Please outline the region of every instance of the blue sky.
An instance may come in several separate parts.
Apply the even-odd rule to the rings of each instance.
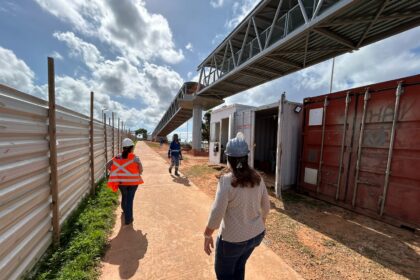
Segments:
[[[89,108],[89,91],[95,91],[97,103],[94,110],[99,113],[105,107],[116,112],[132,128],[145,127],[151,132],[183,82],[197,77],[196,67],[255,5],[257,1],[245,0],[133,0],[129,1],[113,0],[70,1],[62,0],[0,0],[0,82],[41,98],[46,98],[47,56],[54,56],[56,64],[57,101],[62,105],[87,113]],[[417,28],[337,58],[334,85],[334,91],[361,85],[420,73],[420,28]],[[328,90],[331,62],[328,61],[226,99],[226,104],[234,102],[255,105],[277,101],[284,90],[290,100],[300,101],[305,97],[324,93]],[[186,124],[178,130],[185,139]]]

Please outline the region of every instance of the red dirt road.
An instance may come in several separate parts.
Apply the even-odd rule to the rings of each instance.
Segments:
[[[136,148],[136,154],[140,156],[144,167],[143,177],[145,182],[137,191],[134,203],[134,225],[121,227],[121,209],[117,210],[118,219],[110,239],[110,247],[102,262],[101,279],[215,279],[213,266],[214,260],[214,254],[209,257],[203,252],[203,240],[202,233],[204,229],[212,200],[184,176],[177,178],[172,176],[168,173],[166,161],[143,142],[139,142]],[[247,279],[303,279],[292,269],[277,255],[262,243],[251,257],[247,266]]]

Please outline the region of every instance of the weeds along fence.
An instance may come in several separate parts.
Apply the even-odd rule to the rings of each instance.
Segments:
[[[17,279],[33,266],[51,244],[59,244],[60,228],[82,199],[94,191],[97,184],[105,175],[105,162],[119,151],[121,140],[126,137],[130,137],[130,133],[121,129],[122,125],[109,124],[93,119],[93,93],[91,93],[91,117],[51,103],[55,100],[54,92],[50,82],[49,102],[26,94],[0,84],[0,279]]]

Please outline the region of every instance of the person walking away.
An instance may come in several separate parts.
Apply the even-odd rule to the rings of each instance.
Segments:
[[[136,191],[139,185],[144,183],[141,176],[143,169],[140,159],[133,154],[134,144],[132,140],[126,137],[122,142],[122,153],[114,157],[111,161],[107,163],[107,169],[111,172],[108,181],[108,186],[115,192],[119,189],[122,196],[121,205],[124,215],[124,222],[127,226],[133,222],[133,202]]]
[[[173,134],[173,138],[168,151],[168,156],[171,160],[170,166],[169,169],[169,173],[173,174],[172,173],[172,168],[175,167],[175,174],[176,176],[180,176],[178,172],[180,161],[181,159],[182,161],[181,145],[177,134]]]
[[[160,147],[164,146],[163,145],[163,141],[164,143],[163,137],[160,137]]]
[[[210,213],[207,226],[204,232],[204,252],[210,255],[214,246],[212,234],[219,227],[219,231],[216,243],[215,258],[215,272],[218,280],[231,279],[239,280],[245,278],[245,267],[248,259],[256,247],[260,245],[265,235],[265,221],[269,211],[270,205],[269,199],[265,184],[263,180],[257,172],[248,166],[248,146],[241,132],[236,137],[228,142],[225,152],[230,172],[220,177],[217,188],[216,197]]]

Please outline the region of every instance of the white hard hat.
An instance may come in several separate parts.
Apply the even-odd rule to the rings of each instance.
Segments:
[[[129,147],[134,146],[134,142],[130,139],[129,138],[125,138],[122,142],[122,146],[123,148],[125,147]]]

